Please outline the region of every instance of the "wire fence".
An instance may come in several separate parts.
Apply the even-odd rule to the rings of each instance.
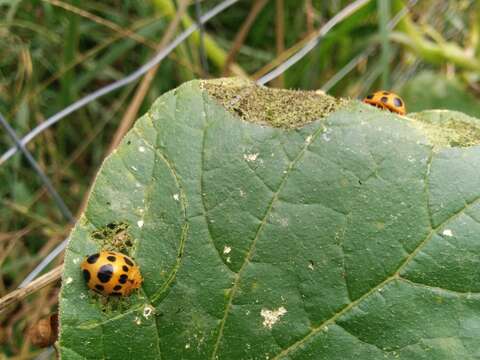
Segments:
[[[213,8],[198,19],[198,22],[193,24],[179,35],[172,42],[162,49],[149,61],[140,67],[135,71],[129,75],[123,78],[97,90],[73,103],[64,109],[50,117],[26,134],[21,140],[21,144],[24,146],[44,131],[64,118],[73,112],[85,106],[95,100],[137,80],[160,62],[166,57],[178,46],[199,28],[199,23],[204,24],[240,0],[226,0]],[[0,166],[13,156],[18,150],[17,146],[13,146],[0,157]]]
[[[192,34],[198,30],[200,34],[199,50],[204,71],[208,73],[208,67],[204,45],[204,24],[239,1],[240,0],[225,0],[202,15],[200,0],[195,0],[196,22],[180,34],[170,43],[156,54],[147,62],[132,73],[121,79],[99,89],[87,95],[50,117],[33,129],[20,139],[6,120],[0,114],[0,122],[15,144],[0,157],[0,166],[2,165],[18,152],[22,152],[35,172],[40,178],[63,215],[67,221],[73,223],[75,219],[54,187],[51,182],[36,162],[33,156],[25,146],[40,134],[72,113],[99,98],[125,86],[137,80],[160,62]],[[344,8],[321,27],[303,47],[274,69],[257,80],[257,83],[263,85],[278,77],[316,48],[325,35],[338,24],[367,4],[371,0],[356,0]],[[54,248],[26,277],[19,286],[21,288],[26,286],[40,274],[65,248],[68,242],[68,237]],[[367,50],[353,59],[321,88],[328,90],[339,81],[358,64],[373,53],[374,48],[367,48]],[[389,29],[393,28],[418,0],[411,0],[408,5],[397,14],[389,23]]]

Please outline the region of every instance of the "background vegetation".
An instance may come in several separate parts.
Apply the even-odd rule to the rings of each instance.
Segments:
[[[0,0],[0,112],[5,115],[18,134],[22,135],[47,118],[83,96],[135,70],[195,19],[195,4],[191,1],[156,0],[148,1],[112,0],[105,1],[15,0]],[[257,79],[293,53],[327,21],[352,1],[332,0],[243,0],[208,23],[204,38],[194,35],[161,63],[157,71],[142,80],[106,96],[71,115],[33,141],[28,147],[74,214],[80,214],[90,185],[101,162],[137,117],[148,109],[156,97],[190,79],[237,75]],[[371,0],[369,4],[334,28],[312,52],[268,86],[307,89],[323,89],[336,96],[360,98],[375,89],[384,88],[399,92],[406,100],[408,112],[430,108],[450,108],[480,117],[479,50],[480,33],[479,4],[473,0],[445,1],[422,0],[418,2]],[[15,289],[40,260],[68,235],[70,228],[24,158],[18,154],[0,166],[0,297]],[[0,315],[0,358],[32,359],[42,351],[30,345],[25,329],[56,308],[58,284],[52,284]],[[406,4],[412,8],[391,32],[386,25]],[[0,130],[0,153],[13,145],[4,132]],[[199,3],[204,12],[221,1],[204,0]]]

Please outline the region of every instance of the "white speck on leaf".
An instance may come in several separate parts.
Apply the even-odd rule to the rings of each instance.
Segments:
[[[226,246],[226,244],[224,247],[223,254],[228,254],[231,252],[231,248],[230,246]]]
[[[189,349],[190,348],[190,344],[188,342],[185,346],[185,349]]]
[[[275,310],[262,309],[261,311],[261,315],[264,319],[263,324],[263,326],[268,328],[271,329],[274,324],[278,322],[281,317],[287,313],[287,310],[282,306]]]
[[[144,221],[143,220],[139,220],[138,222],[137,220],[137,224],[139,228],[142,228],[144,224]]]
[[[80,262],[80,258],[75,258],[73,261],[74,264],[78,264]]]
[[[254,153],[252,154],[244,154],[244,156],[243,156],[245,160],[249,162],[253,161],[257,161],[256,160],[259,155],[259,153]]]
[[[231,259],[230,256],[226,258],[226,262],[229,263],[231,263]]]
[[[312,135],[310,135],[306,138],[305,142],[307,145],[311,143],[312,139]]]
[[[241,189],[239,190],[240,192],[240,196],[243,197],[247,194]]]
[[[448,229],[446,229],[441,233],[446,236],[451,237],[453,236],[452,230]]]
[[[143,152],[141,153],[145,152],[145,147],[143,146],[139,146],[138,150],[140,151],[138,152]]]
[[[68,277],[65,281],[65,282],[67,285],[72,283],[73,282],[73,278],[72,277]]]
[[[176,201],[179,201],[179,194],[178,193],[173,195],[173,199]]]
[[[309,262],[308,267],[308,268],[313,271],[314,270],[314,266],[312,262]]]
[[[135,171],[139,170],[134,166],[131,166],[131,170],[132,169]]]
[[[322,135],[323,140],[326,140],[324,141],[329,142],[331,139],[329,135],[331,132],[331,130],[330,129],[326,129],[324,133]]]
[[[154,307],[150,305],[146,305],[143,310],[143,315],[145,319],[147,319],[155,312],[155,308]]]
[[[137,325],[141,325],[141,320],[137,315],[134,320],[134,323]]]

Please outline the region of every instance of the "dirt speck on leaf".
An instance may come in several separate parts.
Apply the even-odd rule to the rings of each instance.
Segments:
[[[445,229],[442,233],[444,236],[451,237],[453,236],[453,234],[452,230],[448,229]]]
[[[268,328],[271,329],[274,324],[278,322],[281,317],[287,313],[287,310],[282,306],[275,310],[263,309],[261,311],[261,315],[264,319],[263,324],[263,326]]]
[[[143,310],[143,316],[145,319],[149,319],[150,316],[155,313],[155,309],[154,307],[150,305],[146,305]]]
[[[259,154],[260,153],[254,153],[252,154],[245,154],[243,155],[245,160],[249,162],[254,161],[256,160]]]

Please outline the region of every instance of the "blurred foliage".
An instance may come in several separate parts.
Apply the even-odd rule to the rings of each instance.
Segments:
[[[409,104],[408,111],[413,112],[429,109],[448,109],[460,111],[472,116],[480,118],[480,102],[458,78],[448,78],[430,71],[425,71],[412,78],[400,91],[406,103]]]
[[[177,12],[178,3],[172,0],[135,1],[131,0],[80,1],[42,0],[0,0],[0,109],[19,134],[24,134],[39,123],[81,97],[135,70],[151,57]],[[319,89],[355,58],[361,57],[329,90],[332,95],[358,98],[382,86],[382,79],[406,97],[408,108],[415,111],[427,107],[459,109],[470,114],[479,114],[474,100],[479,96],[479,4],[471,0],[425,0],[416,2],[407,16],[392,30],[379,31],[380,25],[389,21],[411,1],[396,0],[379,16],[377,1],[372,1],[334,28],[309,55],[269,85],[290,88]],[[74,213],[80,209],[96,171],[101,163],[127,109],[135,101],[140,103],[138,114],[145,112],[157,96],[190,79],[243,73],[254,79],[265,73],[290,53],[289,49],[298,47],[352,0],[270,0],[253,16],[255,0],[242,0],[206,25],[207,38],[208,72],[204,71],[199,53],[199,36],[193,37],[163,61],[145,94],[135,97],[137,90],[133,84],[104,97],[69,116],[34,140],[29,148]],[[25,276],[68,232],[64,220],[24,159],[18,154],[0,167],[0,297],[15,288]],[[29,298],[28,302],[0,317],[0,335],[8,333],[5,354],[27,357],[33,353],[23,335],[23,329],[45,314],[56,301],[56,289],[51,287]],[[244,40],[234,42],[249,16],[253,17]],[[6,151],[13,143],[0,131],[0,153]],[[195,19],[194,6],[189,6],[180,27]],[[219,0],[205,0],[200,2],[204,11],[219,3]],[[427,70],[434,75],[432,86],[420,73]],[[232,66],[224,70],[226,58],[232,57]],[[391,40],[387,46],[381,46],[382,38]],[[448,99],[442,100],[442,93],[449,92]],[[439,84],[443,77],[449,78],[445,84]]]

